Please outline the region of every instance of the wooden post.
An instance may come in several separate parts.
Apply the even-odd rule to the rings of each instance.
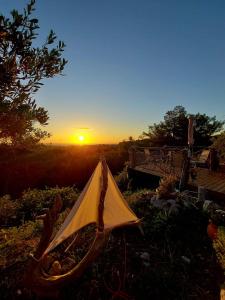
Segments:
[[[190,158],[188,154],[188,150],[184,150],[183,153],[183,165],[181,175],[179,186],[179,190],[181,191],[185,189],[188,183],[189,179],[190,160]]]
[[[202,186],[198,186],[198,200],[202,202],[204,202],[206,197],[206,189],[203,187]]]
[[[134,168],[136,164],[135,153],[136,152],[134,147],[130,147],[129,150],[129,164],[131,168]]]
[[[216,171],[218,169],[219,165],[219,160],[218,158],[216,149],[212,148],[211,150],[210,148],[209,159],[209,167],[210,171]]]

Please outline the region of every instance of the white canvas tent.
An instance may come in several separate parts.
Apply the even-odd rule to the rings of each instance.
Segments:
[[[102,201],[103,206],[103,230],[110,230],[116,227],[138,223],[140,221],[134,213],[129,207],[118,188],[116,183],[105,161],[100,161],[91,177],[77,201],[54,238],[49,245],[43,254],[44,256],[51,251],[63,241],[80,229],[91,223],[96,223],[98,226],[100,213],[99,209],[100,201]],[[102,194],[104,188],[103,185],[105,185],[105,192]],[[104,180],[106,184],[103,184]]]

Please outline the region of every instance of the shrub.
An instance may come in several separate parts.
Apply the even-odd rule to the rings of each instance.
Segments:
[[[138,203],[143,206],[143,203],[145,206],[146,201],[150,203],[151,197],[156,193],[152,191],[147,189],[142,189],[135,192],[128,191],[124,193],[125,199],[128,201],[129,205],[134,205]]]
[[[164,209],[152,206],[151,201],[153,192],[146,190],[141,190],[134,193],[126,192],[125,197],[136,213],[142,220],[142,226],[145,234],[143,238],[135,228],[119,229],[113,231],[107,244],[102,254],[89,268],[87,272],[74,284],[70,284],[62,290],[61,299],[71,299],[75,297],[81,299],[107,299],[119,297],[123,298],[148,299],[165,299],[169,300],[186,299],[217,299],[219,279],[215,275],[217,270],[210,241],[206,234],[206,230],[208,218],[202,210],[193,205],[185,205],[186,198],[179,199],[180,207],[177,214],[165,214]],[[25,260],[30,252],[35,250],[38,239],[38,233],[41,227],[41,222],[28,222],[18,228],[14,227],[0,232],[0,260],[1,264]],[[17,286],[15,281],[15,267],[10,271],[7,281],[5,275],[0,284],[1,297],[5,294],[5,299],[13,299],[8,293],[15,294]],[[88,233],[85,229],[81,244],[77,243],[73,258],[74,261],[81,256],[89,244]],[[60,215],[55,227],[57,228],[69,211],[65,210]],[[65,249],[64,244],[61,249]],[[73,249],[71,248],[70,256]]]
[[[9,225],[14,224],[17,217],[18,204],[16,202],[12,201],[9,195],[6,195],[0,198],[0,225]]]
[[[129,182],[128,175],[126,168],[124,168],[123,171],[122,171],[115,176],[115,180],[118,186],[121,191],[126,191],[128,187]]]
[[[37,244],[38,238],[42,229],[42,221],[36,221],[34,222],[30,221],[18,227],[13,227],[6,229],[0,229],[0,267],[4,267],[13,263],[26,260],[29,254],[29,252],[34,250]]]
[[[160,180],[160,182],[159,186],[156,191],[158,198],[162,198],[167,199],[171,197],[171,192],[172,194],[175,190],[175,186],[177,179],[174,175],[168,175]]]
[[[213,246],[215,250],[217,258],[222,269],[225,273],[225,227],[221,226],[218,227],[217,237],[213,242]]]
[[[72,187],[67,187],[61,188],[55,187],[57,188],[51,188],[43,190],[34,189],[30,189],[24,192],[22,195],[21,199],[19,199],[20,211],[21,214],[24,214],[26,220],[27,219],[32,219],[37,215],[43,213],[43,210],[50,207],[53,203],[54,200],[57,195],[60,195],[62,199],[63,203],[63,209],[67,208],[65,207],[70,207],[74,204],[78,197],[78,191]]]
[[[220,136],[214,137],[214,142],[212,146],[212,148],[215,148],[217,150],[219,158],[223,161],[225,161],[225,132],[224,132],[219,135]]]

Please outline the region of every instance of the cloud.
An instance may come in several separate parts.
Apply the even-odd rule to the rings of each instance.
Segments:
[[[89,131],[94,130],[92,128],[86,127],[76,127],[76,130]]]

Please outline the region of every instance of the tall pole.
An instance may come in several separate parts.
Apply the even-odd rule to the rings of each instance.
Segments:
[[[185,189],[188,183],[189,179],[189,174],[190,162],[190,158],[188,152],[190,151],[184,150],[183,151],[183,164],[181,174],[179,185],[179,190],[181,191]]]
[[[179,189],[180,191],[185,189],[186,185],[188,184],[189,176],[190,163],[192,155],[194,140],[193,136],[194,130],[194,124],[195,120],[193,115],[190,115],[188,121],[188,150],[183,152],[183,164],[181,176],[179,185]]]
[[[195,120],[193,115],[190,115],[188,121],[188,146],[189,154],[189,158],[191,158],[192,154],[193,147],[194,141],[193,135],[194,131]]]
[[[108,171],[106,162],[105,158],[102,158],[101,160],[102,166],[102,170],[101,185],[101,189],[99,202],[98,209],[98,224],[97,224],[99,233],[100,232],[103,232],[104,228],[104,221],[103,217],[104,209],[104,205],[105,197],[108,186]]]

